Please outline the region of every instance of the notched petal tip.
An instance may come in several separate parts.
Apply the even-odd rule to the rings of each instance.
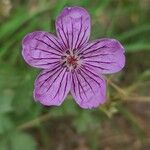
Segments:
[[[73,18],[80,18],[81,16],[85,17],[83,16],[87,17],[90,17],[88,12],[85,8],[76,6],[72,7],[64,7],[64,9],[63,9],[58,17],[66,17],[64,16],[68,15]],[[91,18],[87,18],[89,19]]]
[[[64,45],[64,47],[72,49],[78,48],[78,47],[83,45],[84,44],[89,40],[90,32],[90,17],[88,13],[84,8],[80,7],[65,7],[57,18],[56,21],[56,28],[57,34],[62,41]]]

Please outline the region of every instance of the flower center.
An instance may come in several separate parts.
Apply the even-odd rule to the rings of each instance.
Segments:
[[[79,57],[77,54],[73,53],[73,51],[71,51],[67,50],[64,55],[65,56],[62,56],[61,62],[63,67],[66,67],[70,70],[76,69],[81,63],[80,55]]]
[[[68,55],[67,60],[68,65],[72,66],[71,65],[73,66],[77,64],[77,58],[74,56],[69,56]]]

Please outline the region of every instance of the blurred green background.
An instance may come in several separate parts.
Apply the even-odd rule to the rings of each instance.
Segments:
[[[0,150],[149,150],[150,146],[150,114],[149,110],[150,106],[150,20],[149,16],[150,12],[149,8],[150,4],[150,0],[0,0]],[[40,70],[29,67],[24,61],[21,55],[21,39],[28,33],[37,30],[44,30],[50,32],[55,33],[55,18],[65,6],[81,6],[87,9],[91,15],[92,25],[92,30],[91,39],[105,37],[116,38],[125,46],[126,52],[126,67],[120,72],[116,74],[107,76],[107,103],[97,109],[91,110],[84,110],[78,107],[69,95],[61,107],[45,107],[40,104],[33,101],[32,94],[34,82],[35,78]]]

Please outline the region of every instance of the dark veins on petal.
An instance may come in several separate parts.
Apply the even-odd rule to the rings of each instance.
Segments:
[[[62,73],[64,69],[63,68],[59,70],[61,72],[58,72],[58,74],[53,81],[49,87],[48,86],[47,93],[51,87],[58,78],[61,73]],[[54,74],[53,73],[53,75],[54,75]],[[52,76],[51,75],[51,77],[52,77]],[[50,78],[50,77],[49,76],[49,78]]]
[[[107,53],[109,54],[99,54],[90,56],[86,56],[86,58],[84,55],[84,57],[85,59],[90,58],[101,56],[105,56],[114,55],[114,54]]]
[[[85,74],[90,78],[97,83],[97,85],[101,87],[99,83],[98,84],[97,80],[94,79],[94,78],[84,71],[85,69],[88,73],[89,72],[94,76],[97,78],[101,78],[100,77],[92,72],[84,66],[83,66],[80,68],[84,73]]]
[[[86,78],[82,73],[82,69],[80,69],[76,71],[78,72],[78,73],[84,80],[88,85],[94,94],[95,94],[93,89],[89,82],[88,82]]]
[[[72,20],[71,22],[71,26],[72,30],[71,35],[71,40],[70,38],[71,42],[71,46],[69,43],[69,37],[70,39],[68,30],[66,27],[67,34],[65,31],[63,23],[63,21],[61,18],[61,26],[59,25],[58,24],[59,28],[57,30],[60,37],[61,38],[64,45],[66,49],[68,48],[73,49],[73,43],[75,43],[74,48],[78,50],[79,49],[83,46],[83,45],[88,39],[88,37],[86,37],[85,41],[84,39],[85,35],[89,27],[88,27],[85,29],[84,30],[82,23],[83,25],[82,16],[81,18],[80,25],[80,29],[79,29],[77,37],[75,42],[73,42],[73,36],[74,38],[73,32],[74,34],[73,30],[74,28]],[[81,38],[81,33],[83,33],[82,37]],[[60,28],[62,31],[63,32],[60,32]],[[62,38],[62,34],[64,35]],[[70,18],[71,20],[73,19],[71,18]]]
[[[101,64],[112,64],[117,62],[105,61],[93,61],[95,60],[91,61],[93,60],[88,60],[88,62],[96,63]]]
[[[77,47],[79,50],[87,40],[87,37],[84,41],[83,43],[83,40],[87,31],[88,27],[82,32],[84,32],[80,42]]]
[[[71,37],[71,46],[70,46],[72,50],[73,48],[73,23],[71,23],[72,30],[71,35],[72,39]]]
[[[58,46],[49,36],[45,35],[44,35],[48,40],[49,38],[49,42],[50,40],[58,49],[59,50],[63,50],[63,48],[59,46],[60,44],[60,42]],[[62,51],[58,51],[61,53],[62,53]],[[56,39],[55,40],[58,42]]]
[[[82,96],[79,84],[77,84],[79,91],[79,95],[81,98],[83,102],[84,100]],[[73,74],[73,82],[74,87],[74,91],[77,95],[77,93],[75,89],[75,81],[74,81],[76,76],[74,76],[76,74]]]
[[[98,51],[96,50],[99,50],[103,48],[107,48],[107,46],[105,45],[99,47],[95,49],[92,48],[100,42],[98,41],[93,44],[89,46],[85,49],[84,49],[80,52],[83,52],[84,56],[85,55]],[[91,50],[91,51],[90,52],[90,50]]]
[[[68,79],[68,74],[65,75],[67,76],[65,82],[66,80],[65,85],[65,87],[63,93],[63,98],[65,94],[67,89]]]
[[[59,87],[53,99],[56,98],[57,94],[59,93],[60,89],[62,86],[62,81],[64,80],[66,72],[66,70],[65,70],[62,76],[61,80],[59,84]],[[64,96],[65,91],[66,93],[66,88],[63,94],[63,98]]]
[[[41,81],[41,82],[43,82],[40,86],[41,88],[53,75],[55,75],[55,73],[56,73],[60,71],[61,68],[60,65],[57,65],[57,67],[54,67],[54,68],[48,71],[47,71],[46,72],[40,75],[40,77],[39,78],[43,77],[45,75],[49,73],[52,73],[50,76],[48,76],[44,81],[45,82]],[[53,72],[55,70],[55,72]],[[52,72],[53,72],[53,73]]]
[[[58,54],[53,52],[48,51],[44,49],[31,47],[31,50],[39,50],[46,53],[52,54],[58,56],[62,56],[62,54]]]
[[[81,21],[80,27],[77,38],[75,44],[75,46],[73,47],[78,48],[77,44],[81,33],[82,27],[82,18],[81,16],[81,20],[80,23]]]
[[[54,47],[53,47],[49,44],[45,42],[42,40],[36,38],[37,41],[42,43],[55,50],[59,52],[59,53],[63,53],[62,52]]]
[[[69,48],[69,42],[67,38],[67,36],[64,30],[64,27],[62,22],[63,22],[61,18],[61,26],[58,24],[59,27],[62,31],[62,33],[61,35],[60,30],[58,28],[58,32],[61,38],[63,43],[64,43],[65,47],[65,48]],[[62,38],[62,34],[64,35],[66,41],[65,43],[63,36]],[[67,44],[67,45],[66,46],[66,44]]]
[[[88,98],[84,89],[82,85],[80,80],[79,79],[77,74],[76,73],[75,71],[76,78],[78,82],[79,88],[79,92],[80,90],[80,86],[83,92],[86,97],[87,98]]]
[[[57,31],[59,35],[62,40],[62,41],[64,45],[66,50],[68,48],[61,34],[59,29],[57,29]]]
[[[99,66],[91,65],[93,64],[89,63],[85,62],[84,65],[88,67],[91,66],[91,67],[98,68],[102,70],[108,70],[106,71],[110,70]]]

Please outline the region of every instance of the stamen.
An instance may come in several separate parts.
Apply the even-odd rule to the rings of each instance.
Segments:
[[[70,54],[70,51],[68,50],[67,49],[66,54]]]
[[[61,58],[61,61],[62,67],[65,67],[69,69],[69,70],[73,70],[77,68],[78,68],[78,67],[81,63],[81,55],[76,54],[75,51],[77,50],[67,50]]]

